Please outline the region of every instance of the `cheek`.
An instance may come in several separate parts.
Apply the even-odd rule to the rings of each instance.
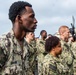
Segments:
[[[23,20],[23,24],[29,26],[34,22],[30,19],[29,18],[27,19],[24,18]]]
[[[23,21],[23,24],[27,26],[30,26],[30,22],[28,21]]]
[[[63,33],[63,36],[66,36],[66,33]]]
[[[27,21],[28,24],[32,24],[34,21],[34,20],[29,18]]]
[[[61,47],[60,49],[59,47],[57,52],[60,53],[62,51]]]
[[[69,37],[69,34],[67,33],[66,37]]]
[[[27,24],[28,28],[32,28],[33,27],[33,23],[29,21]]]
[[[60,52],[59,53],[63,52],[62,51],[62,48],[60,48]]]
[[[63,35],[66,37],[68,37],[68,34],[66,33]]]
[[[60,51],[62,51],[62,48],[60,48]]]
[[[68,32],[68,37],[70,35]]]

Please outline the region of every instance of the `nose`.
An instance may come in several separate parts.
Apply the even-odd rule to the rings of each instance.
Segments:
[[[37,23],[38,23],[37,19],[35,17],[34,22]]]

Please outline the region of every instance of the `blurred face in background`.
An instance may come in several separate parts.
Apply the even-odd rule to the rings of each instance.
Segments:
[[[35,36],[34,32],[29,32],[26,34],[26,38],[29,38],[31,41],[35,39]]]
[[[58,45],[54,48],[55,52],[56,57],[57,56],[61,54],[62,50],[61,44],[59,40],[59,42]]]
[[[68,42],[69,37],[70,35],[70,31],[68,27],[66,26],[61,26],[59,29],[60,39],[61,37],[64,41]]]
[[[42,37],[45,38],[47,37],[47,32],[46,31],[42,33]]]
[[[66,27],[64,34],[63,32],[64,37],[68,39],[70,35],[70,30],[67,28]]]

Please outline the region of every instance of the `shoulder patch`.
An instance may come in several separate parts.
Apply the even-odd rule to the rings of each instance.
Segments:
[[[55,71],[57,70],[57,67],[53,65],[50,64],[49,67],[50,68]]]

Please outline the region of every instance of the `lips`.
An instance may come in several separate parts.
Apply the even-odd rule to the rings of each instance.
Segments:
[[[34,24],[33,29],[36,29],[37,27],[37,25],[35,25]]]

